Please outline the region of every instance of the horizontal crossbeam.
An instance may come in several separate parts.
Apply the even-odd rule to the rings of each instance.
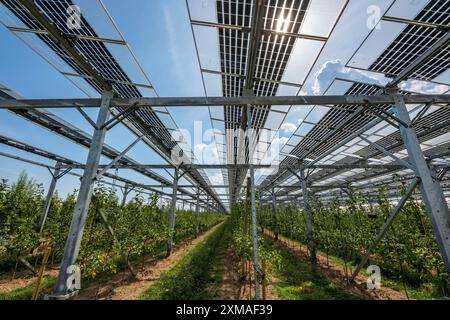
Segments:
[[[243,105],[258,105],[302,106],[321,105],[329,106],[338,105],[380,105],[393,104],[395,101],[393,95],[378,95],[374,96],[354,95],[331,95],[327,96],[260,96],[226,97],[188,97],[146,98],[132,98],[128,99],[118,98],[111,99],[111,108],[135,106],[136,108],[153,107],[205,107]],[[71,108],[86,107],[96,108],[100,107],[101,99],[42,99],[28,100],[22,99],[18,100],[14,99],[0,100],[0,109],[20,110],[24,109],[53,108]],[[436,104],[450,104],[450,95],[428,95],[418,94],[416,95],[406,95],[404,98],[406,104],[426,104],[433,102]]]

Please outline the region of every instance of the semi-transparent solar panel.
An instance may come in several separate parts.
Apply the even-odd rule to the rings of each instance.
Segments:
[[[375,62],[370,66],[369,70],[385,73],[390,76],[396,76],[412,63],[441,38],[446,34],[446,30],[415,25],[408,25],[404,29]],[[413,19],[418,21],[450,26],[450,2],[446,0],[438,0],[434,1],[430,1],[427,6]],[[448,47],[436,55],[429,61],[415,71],[412,77],[423,80],[432,80],[447,70],[450,66],[450,51]]]

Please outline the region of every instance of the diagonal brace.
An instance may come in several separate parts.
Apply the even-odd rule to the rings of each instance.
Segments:
[[[424,106],[424,107],[416,116],[412,121],[412,126],[413,126],[418,123],[417,122],[421,120],[428,110],[435,104],[435,100],[434,99],[429,103]]]
[[[124,110],[113,117],[103,125],[101,129],[107,128],[106,129],[107,131],[111,130],[113,128],[118,124],[125,118],[132,113],[136,111],[136,107],[138,103],[136,102]]]
[[[371,141],[364,136],[360,134],[360,138],[364,141],[368,143],[374,148],[378,150],[380,152],[390,157],[400,164],[413,171],[414,171],[414,169],[412,165],[408,162],[396,156],[392,153],[386,149],[379,145]]]
[[[392,122],[391,120],[393,120],[401,125],[406,128],[410,128],[408,124],[392,114],[388,112],[376,105],[370,102],[369,100],[365,99],[364,102],[366,102],[369,109],[370,110],[389,123],[394,126],[398,128],[399,126]],[[387,119],[390,118],[390,120]]]
[[[143,136],[144,135],[141,135],[130,145],[121,153],[109,164],[105,167],[94,177],[93,181],[97,181],[101,179],[101,178],[107,171],[113,167],[130,151],[136,144],[142,140]]]
[[[98,129],[96,124],[90,117],[81,107],[77,107],[76,109],[94,129]]]

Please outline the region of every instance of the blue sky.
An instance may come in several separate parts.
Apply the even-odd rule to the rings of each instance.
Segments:
[[[116,0],[104,0],[105,5],[129,44],[160,96],[203,96],[204,92],[197,57],[187,13],[185,0],[134,0],[130,1]],[[367,27],[367,22],[370,17],[369,7],[375,3],[383,14],[393,0],[350,0],[347,9],[319,58],[312,69],[303,89],[306,94],[322,94],[335,77],[385,83],[383,77],[354,70],[347,70],[344,66],[370,31]],[[0,25],[0,42],[5,50],[0,51],[0,83],[27,98],[61,98],[86,97],[82,92],[4,27]],[[0,134],[9,136],[81,162],[85,161],[87,150],[5,111],[0,111]],[[25,170],[46,188],[51,180],[48,170],[0,157],[0,177],[14,181],[22,170]],[[169,109],[179,128],[184,128],[192,132],[195,121],[202,121],[204,130],[211,128],[208,108],[179,108]],[[120,125],[107,134],[106,142],[121,151],[136,138]],[[149,148],[141,142],[128,154],[141,163],[165,163]],[[90,13],[86,17],[91,24],[98,25],[100,35],[116,36],[104,15],[97,15],[96,11],[86,10]],[[77,112],[69,110],[54,112],[83,130],[93,132],[86,122]],[[66,176],[58,184],[59,195],[64,195],[73,191],[80,184],[76,177]],[[52,162],[0,145],[0,151],[21,155],[27,158],[54,165]],[[126,171],[121,175],[148,184],[153,182],[135,173]],[[96,4],[94,0],[79,0],[80,7]],[[95,119],[96,111],[90,110],[89,114]],[[169,177],[166,172],[159,170],[160,174]],[[435,86],[427,89],[435,91]],[[301,116],[293,113],[293,118]],[[103,164],[108,161],[102,158]],[[286,123],[287,129],[291,123]]]

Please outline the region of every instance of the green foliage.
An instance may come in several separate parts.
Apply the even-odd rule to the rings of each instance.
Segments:
[[[214,298],[209,287],[218,279],[214,279],[212,272],[213,267],[216,262],[215,260],[224,243],[229,243],[228,235],[230,234],[230,224],[227,222],[220,226],[210,234],[199,244],[192,250],[188,252],[176,266],[163,274],[158,281],[145,292],[140,298],[144,300],[201,300]]]
[[[290,250],[283,246],[270,241],[268,245],[279,252],[281,268],[275,269],[275,275],[278,280],[274,284],[274,288],[278,295],[284,299],[293,300],[350,300],[357,299],[357,297],[349,293],[344,289],[330,282],[307,262],[297,258]]]
[[[235,254],[241,261],[253,263],[253,241],[251,229],[251,215],[249,203],[242,202],[238,202],[233,209],[231,220],[233,227],[233,239],[232,243]],[[259,234],[258,237],[258,246],[259,264],[260,270],[265,272],[266,278],[269,278],[281,265],[281,258],[277,250],[267,244],[267,240]],[[265,270],[262,270],[262,262],[265,261]]]
[[[122,208],[114,190],[106,187],[101,184],[96,184],[93,194],[84,231],[84,235],[77,263],[81,268],[83,277],[87,279],[94,279],[100,274],[106,275],[116,273],[123,265],[122,252],[132,261],[144,256],[155,255],[163,252],[166,241],[169,236],[168,223],[169,209],[157,207],[158,198],[153,196],[147,199],[140,193],[126,205]],[[39,244],[39,235],[36,230],[44,204],[43,188],[23,173],[16,184],[9,186],[7,181],[1,181],[0,187],[0,273],[11,270],[14,265],[18,254],[29,255]],[[53,257],[57,263],[62,257],[63,251],[76,201],[76,191],[63,200],[56,195],[53,197],[45,227],[43,237],[50,238],[54,245]],[[198,215],[190,211],[177,211],[174,239],[176,242],[195,235],[221,220],[223,217],[214,213],[203,213]],[[101,213],[105,216],[114,231],[116,240],[109,233],[101,217]]]
[[[422,202],[410,198],[398,214],[391,228],[372,254],[369,263],[380,266],[383,276],[395,280],[402,280],[414,287],[424,286],[428,283],[434,283],[436,295],[444,295],[448,289],[448,277],[433,234],[430,222]],[[345,263],[357,263],[375,238],[380,228],[386,221],[395,207],[386,195],[386,190],[382,189],[378,195],[377,205],[367,203],[361,193],[354,192],[350,201],[343,203],[337,199],[325,205],[319,198],[311,198],[309,208],[312,214],[314,229],[313,239],[319,249],[328,254],[342,258]],[[279,208],[276,213],[271,210],[262,210],[259,216],[259,223],[272,231],[306,244],[306,229],[303,211],[293,206],[288,206],[283,208]],[[402,194],[407,190],[403,187]]]
[[[1,241],[0,245],[4,248],[0,252],[6,252],[5,246],[8,245],[8,250],[12,250],[17,253],[20,253],[32,249],[37,241],[38,237],[36,230],[36,223],[39,218],[39,210],[42,206],[43,201],[42,198],[43,191],[41,185],[38,185],[23,172],[16,183],[9,187],[6,182],[2,182],[0,189],[0,229]]]

